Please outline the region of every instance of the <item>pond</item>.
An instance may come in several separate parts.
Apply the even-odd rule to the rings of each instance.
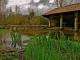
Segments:
[[[57,31],[58,35],[61,37],[62,36],[62,34],[65,34],[68,37],[75,40],[78,40],[80,38],[80,31],[79,32],[72,31],[71,30],[69,31],[69,30],[59,30],[59,29],[40,29],[40,28],[30,28],[30,29],[25,29],[25,30],[23,29],[22,30],[18,30],[14,32],[21,32],[23,35],[34,36],[34,35],[43,35],[43,34],[47,36],[50,32],[51,36],[54,36]],[[14,30],[13,31],[14,31]]]
[[[30,38],[31,36],[35,36],[35,35],[43,35],[43,34],[46,35],[47,38],[48,34],[51,34],[52,37],[55,35],[56,31],[57,32],[60,38],[64,32],[65,35],[68,37],[77,41],[79,38],[80,37],[80,32],[68,31],[67,30],[56,30],[55,29],[53,30],[53,29],[41,29],[42,28],[18,29],[18,30],[9,30],[9,31],[12,31],[15,32],[16,35],[17,33],[21,33],[21,40],[22,42],[25,42],[21,45],[20,44],[16,43],[16,47],[14,47],[15,43],[13,43],[13,46],[12,43],[13,41],[12,41],[11,34],[8,32],[8,33],[5,33],[3,34],[2,33],[0,34],[0,51],[4,51],[5,52],[5,51],[8,51],[8,53],[10,52],[10,54],[7,55],[10,57],[10,56],[17,59],[16,60],[21,59],[21,60],[25,60],[24,56],[23,56],[23,52],[21,52],[22,49],[24,49],[25,47],[28,43],[23,41],[27,41],[30,40]],[[5,53],[1,52],[2,55],[1,55],[1,58],[4,60],[5,60],[6,58],[3,59]],[[17,53],[18,55],[16,55],[16,51],[20,51],[19,53]],[[14,51],[14,56],[12,51]],[[21,55],[22,57],[20,58],[19,56]],[[9,58],[6,55],[7,59]],[[21,59],[21,58],[24,58],[24,59]],[[3,32],[4,32],[4,31]],[[20,52],[21,52],[21,53]],[[17,57],[16,57],[17,56]],[[15,59],[14,59],[15,60]]]
[[[27,43],[23,43],[25,40],[30,40],[30,38],[29,37],[25,35],[21,35],[21,45],[20,46],[19,42],[16,41],[15,43],[15,40],[13,41],[10,33],[5,33],[7,34],[0,34],[0,50],[9,51],[16,51],[17,48],[17,50],[21,50],[25,47],[23,46],[28,44]],[[15,45],[16,43],[16,47]],[[17,36],[17,38],[18,38],[18,37]]]
[[[29,36],[41,35],[45,34],[44,35],[48,36],[48,34],[51,34],[52,38],[54,36],[56,32],[58,33],[59,37],[61,37],[63,33],[68,37],[72,39],[77,41],[78,40],[80,36],[80,32],[69,31],[65,30],[59,30],[47,29],[35,28],[31,28],[29,29],[25,29],[15,30],[17,31],[13,30],[13,32],[17,33],[21,33],[21,41],[23,42],[25,40],[30,40]],[[12,44],[12,39],[10,33],[5,33],[7,34],[0,34],[0,44],[5,46],[8,47],[12,48],[13,47]],[[16,48],[20,49],[25,47],[23,46],[28,44],[26,43],[24,43],[22,47],[17,43],[16,46]]]

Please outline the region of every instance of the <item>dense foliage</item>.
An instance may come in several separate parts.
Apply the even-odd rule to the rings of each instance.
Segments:
[[[6,17],[5,16],[1,17],[3,16],[0,16],[0,25],[48,25],[48,19],[42,16],[33,16],[30,20],[30,15],[26,15],[18,14],[11,13],[10,15]]]
[[[34,39],[30,41],[26,47],[25,51],[24,55],[25,53],[26,60],[80,60],[80,42],[77,42],[73,41],[65,36],[64,33],[61,38],[60,40],[58,34],[57,34],[53,37],[55,38],[51,38],[50,34],[48,37],[47,37],[43,35],[44,36],[36,36],[33,38]]]

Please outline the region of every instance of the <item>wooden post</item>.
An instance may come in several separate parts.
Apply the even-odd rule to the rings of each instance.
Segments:
[[[75,31],[78,31],[78,12],[75,12],[74,24],[74,27]]]
[[[63,14],[60,14],[60,29],[64,28],[63,27]]]
[[[51,22],[52,18],[53,17],[49,16],[49,27],[51,27]]]

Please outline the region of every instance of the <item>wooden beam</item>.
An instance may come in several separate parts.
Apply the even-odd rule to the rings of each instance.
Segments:
[[[74,24],[74,27],[75,31],[78,31],[78,12],[75,12]]]
[[[60,14],[60,29],[64,28],[63,27],[63,14]]]

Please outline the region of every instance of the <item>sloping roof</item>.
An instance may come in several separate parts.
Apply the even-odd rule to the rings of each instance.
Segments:
[[[61,13],[70,12],[75,11],[79,11],[80,9],[80,3],[76,3],[78,4],[74,4],[66,6],[59,8],[54,9],[44,14],[43,15],[43,16],[48,15]]]

